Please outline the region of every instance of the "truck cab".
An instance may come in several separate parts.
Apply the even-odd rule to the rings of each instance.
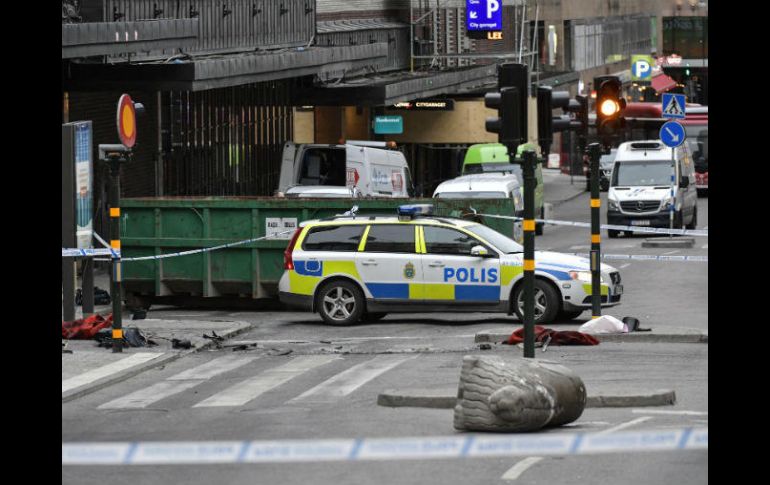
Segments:
[[[288,141],[284,146],[279,183],[276,195],[282,196],[303,191],[300,187],[332,187],[354,189],[355,193],[365,197],[408,197],[412,190],[412,182],[407,163],[403,154],[396,150],[388,149],[385,142],[350,141],[345,144],[330,145],[314,144],[296,144]],[[347,190],[337,190],[341,197],[349,197]],[[328,196],[336,191],[325,191]]]

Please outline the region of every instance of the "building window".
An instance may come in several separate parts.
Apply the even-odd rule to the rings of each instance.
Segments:
[[[652,34],[650,16],[628,16],[609,19],[603,18],[574,20],[565,22],[565,35],[567,46],[569,50],[567,56],[569,61],[566,65],[574,71],[580,71],[619,61],[630,58],[630,54],[648,53],[652,51]]]
[[[663,55],[677,54],[683,58],[690,59],[703,59],[708,58],[708,17],[663,17]]]

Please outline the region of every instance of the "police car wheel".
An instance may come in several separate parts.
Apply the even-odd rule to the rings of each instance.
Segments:
[[[617,238],[619,234],[620,231],[616,230],[610,230],[612,229],[608,230],[608,237],[611,238]]]
[[[560,309],[560,305],[559,296],[556,290],[549,284],[536,278],[534,288],[535,297],[534,316],[534,324],[548,323],[553,321]],[[515,310],[517,315],[522,322],[524,318],[523,314],[524,308],[523,296],[524,292],[524,284],[522,283],[517,287],[515,299],[517,305]]]
[[[387,316],[387,313],[383,312],[365,312],[363,318],[364,321],[376,321],[380,320],[386,316]]]
[[[364,299],[363,295],[357,286],[350,282],[342,280],[337,280],[324,284],[318,293],[317,308],[322,318],[327,324],[344,326],[356,323],[360,320],[364,310]]]

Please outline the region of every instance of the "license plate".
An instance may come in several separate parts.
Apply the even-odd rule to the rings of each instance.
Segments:
[[[616,285],[613,289],[613,295],[622,295],[623,293],[623,285]]]
[[[648,226],[650,225],[650,221],[648,220],[632,220],[631,223],[632,226]]]

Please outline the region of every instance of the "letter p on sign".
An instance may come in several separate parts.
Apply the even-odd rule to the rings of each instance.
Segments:
[[[487,18],[492,18],[494,12],[498,11],[500,8],[499,0],[487,0]]]

